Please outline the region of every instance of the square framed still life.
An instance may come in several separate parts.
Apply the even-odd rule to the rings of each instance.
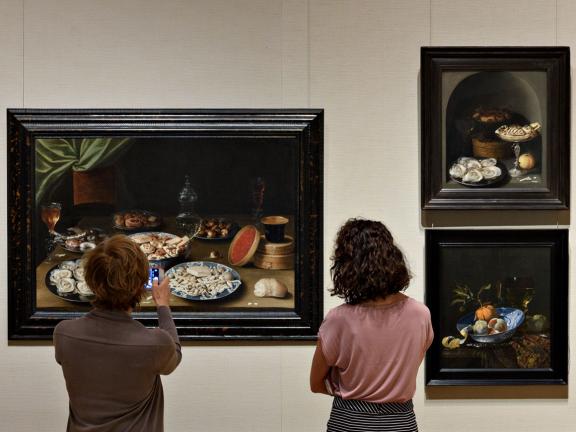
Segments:
[[[435,339],[427,354],[426,369],[426,386],[431,387],[454,386],[516,386],[520,389],[547,384],[567,387],[568,373],[568,230],[428,230],[426,234],[426,302],[431,310]],[[491,397],[498,397],[499,390],[494,390]]]
[[[421,188],[422,210],[457,209],[521,209],[566,210],[569,206],[570,68],[570,52],[568,47],[423,47],[421,51],[421,153],[422,181]]]

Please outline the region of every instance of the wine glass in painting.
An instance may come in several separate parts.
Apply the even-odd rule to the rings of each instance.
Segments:
[[[261,177],[257,177],[251,180],[251,215],[255,222],[259,222],[263,215],[264,197],[266,186],[265,180]]]
[[[535,293],[535,287],[534,278],[531,276],[513,276],[505,279],[503,287],[504,287],[506,294],[505,299],[508,306],[521,308],[526,313],[528,312],[528,308],[534,297]]]
[[[48,237],[45,242],[46,250],[46,260],[51,262],[51,253],[55,247],[55,239],[57,235],[55,227],[60,218],[61,214],[61,204],[56,202],[50,202],[52,203],[45,204],[41,206],[41,219],[48,229]]]

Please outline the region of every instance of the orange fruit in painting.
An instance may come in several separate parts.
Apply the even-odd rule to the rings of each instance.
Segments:
[[[493,317],[494,319],[497,315],[496,310],[493,305],[483,305],[475,311],[475,316],[477,320],[483,320],[487,322],[489,322]]]

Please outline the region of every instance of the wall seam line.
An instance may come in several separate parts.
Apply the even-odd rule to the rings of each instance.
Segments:
[[[280,397],[281,401],[280,410],[280,416],[281,420],[280,427],[280,432],[284,432],[284,423],[285,419],[284,410],[285,405],[284,382],[285,365],[284,358],[284,347],[280,347],[280,361],[281,365],[280,384]]]
[[[285,23],[286,15],[285,10],[286,4],[286,0],[281,1],[281,60],[281,71],[280,75],[281,91],[281,106],[285,109],[285,87],[284,83],[285,79],[285,42],[285,30],[286,32]]]
[[[308,108],[311,108],[311,52],[310,21],[310,1],[306,0],[306,16],[307,50],[307,104]]]
[[[555,0],[555,45],[558,46],[558,0]]]
[[[429,0],[429,45],[432,46],[432,0]]]
[[[26,107],[25,106],[25,0],[22,0],[22,108]]]

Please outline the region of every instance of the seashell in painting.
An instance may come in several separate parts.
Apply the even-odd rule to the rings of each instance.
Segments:
[[[474,158],[470,157],[460,157],[459,159],[458,157],[457,163],[466,166],[467,162],[471,160],[475,160]]]
[[[78,281],[76,285],[76,288],[79,294],[82,295],[86,296],[90,296],[94,295],[93,291],[91,290],[85,281]]]
[[[496,166],[497,162],[498,161],[494,158],[488,158],[480,160],[480,163],[482,167],[487,167]]]
[[[465,182],[470,183],[477,183],[483,180],[484,177],[480,170],[476,169],[470,169],[464,176],[462,180]]]
[[[482,168],[482,167],[481,163],[477,160],[476,159],[472,159],[466,162],[466,167],[469,169],[477,169]]]
[[[57,289],[58,293],[71,293],[75,291],[76,285],[76,281],[72,278],[64,278],[60,280],[59,280],[57,284],[56,283]]]
[[[483,168],[482,167],[481,173],[485,179],[491,179],[499,177],[502,173],[500,168],[496,166],[488,166]]]
[[[73,274],[71,270],[67,269],[56,269],[51,272],[50,277],[50,281],[55,284],[57,285],[60,280],[73,277]]]
[[[453,164],[449,171],[450,176],[456,178],[462,178],[465,174],[467,170],[467,169],[464,165],[457,163]]]

